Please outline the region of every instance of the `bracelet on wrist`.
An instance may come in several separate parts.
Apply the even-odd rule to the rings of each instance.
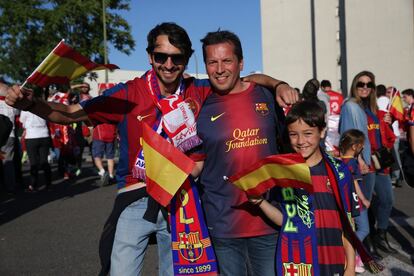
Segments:
[[[279,82],[273,87],[274,91],[277,91],[277,88],[281,85],[286,84],[284,85],[288,85],[289,84],[283,81],[281,81]]]
[[[263,197],[260,201],[256,202],[256,204],[255,205],[259,207],[263,201],[264,200]]]

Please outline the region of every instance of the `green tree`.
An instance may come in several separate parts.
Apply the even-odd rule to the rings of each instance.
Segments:
[[[105,1],[106,9],[106,24],[108,44],[112,44],[117,50],[129,55],[134,48],[135,42],[130,33],[130,25],[116,11],[129,10],[129,0],[35,0],[22,0],[16,1],[0,0],[0,75],[4,75],[18,82],[24,81],[62,38],[80,53],[99,63],[103,63],[104,52],[102,19],[103,15],[102,1]]]

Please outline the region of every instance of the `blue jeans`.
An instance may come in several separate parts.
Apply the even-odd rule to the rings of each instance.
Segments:
[[[373,209],[375,216],[377,220],[377,229],[387,230],[389,223],[389,219],[392,210],[394,199],[392,186],[391,179],[389,175],[381,174],[376,174],[376,177],[374,190],[376,195],[376,199],[373,203]]]
[[[356,235],[360,241],[363,241],[368,235],[370,231],[369,224],[368,215],[368,211],[369,210],[365,209],[361,211],[359,216],[355,217],[356,231]]]
[[[385,230],[388,228],[389,222],[389,217],[390,217],[394,199],[392,187],[391,180],[389,175],[374,173],[369,173],[364,176],[363,179],[365,187],[364,194],[368,200],[372,202],[371,207],[375,216],[377,223],[377,228]],[[372,196],[375,190],[376,197],[375,201],[372,201]]]
[[[159,268],[159,275],[173,275],[173,271],[171,247],[171,236],[167,229],[167,223],[160,211],[158,215],[157,222],[154,224],[143,219],[143,216],[147,208],[148,197],[136,201],[131,204],[122,212],[117,224],[111,258],[110,275],[115,276],[132,276],[141,275],[143,267],[144,258],[147,247],[150,234],[155,232],[158,246]]]
[[[275,275],[276,250],[277,238],[277,234],[268,235],[246,238],[212,238],[212,240],[218,263],[220,275],[227,276],[231,276],[235,275],[242,276],[248,275],[249,270],[254,276],[262,276]]]
[[[361,190],[366,198],[370,201],[372,200],[372,197],[374,189],[375,184],[376,174],[371,172],[364,175],[363,176],[363,185],[361,185]]]

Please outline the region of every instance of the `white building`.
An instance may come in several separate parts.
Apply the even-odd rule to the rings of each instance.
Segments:
[[[261,11],[263,59],[263,73],[288,81],[292,85],[301,89],[306,81],[314,76],[316,70],[316,78],[320,80],[327,79],[331,81],[334,89],[340,90],[342,75],[340,62],[346,62],[347,83],[349,88],[354,76],[362,70],[372,71],[376,76],[376,84],[393,85],[401,90],[414,87],[414,0],[272,0],[261,0]],[[346,61],[341,53],[340,30],[346,29],[346,40],[342,40],[346,46]],[[314,3],[314,35],[315,47],[312,47],[312,40],[311,7]],[[340,25],[340,18],[345,19],[345,25]],[[342,10],[346,16],[341,18]],[[314,48],[315,62],[312,53]]]

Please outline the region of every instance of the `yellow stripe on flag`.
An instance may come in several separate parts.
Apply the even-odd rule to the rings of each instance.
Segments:
[[[146,166],[145,165],[146,174],[149,178],[155,182],[160,186],[167,192],[173,196],[187,177],[189,175],[183,171],[173,163],[162,155],[143,140],[143,145],[144,155]]]
[[[37,71],[42,74],[50,76],[68,77],[70,79],[74,79],[88,71],[88,69],[72,59],[59,56],[53,53],[51,53],[47,61],[40,65]]]
[[[309,167],[304,163],[300,164],[287,165],[273,164],[266,164],[254,171],[244,176],[233,182],[236,186],[245,191],[256,187],[258,184],[271,178],[278,179],[290,179],[307,183],[311,183],[311,178],[309,172]]]

